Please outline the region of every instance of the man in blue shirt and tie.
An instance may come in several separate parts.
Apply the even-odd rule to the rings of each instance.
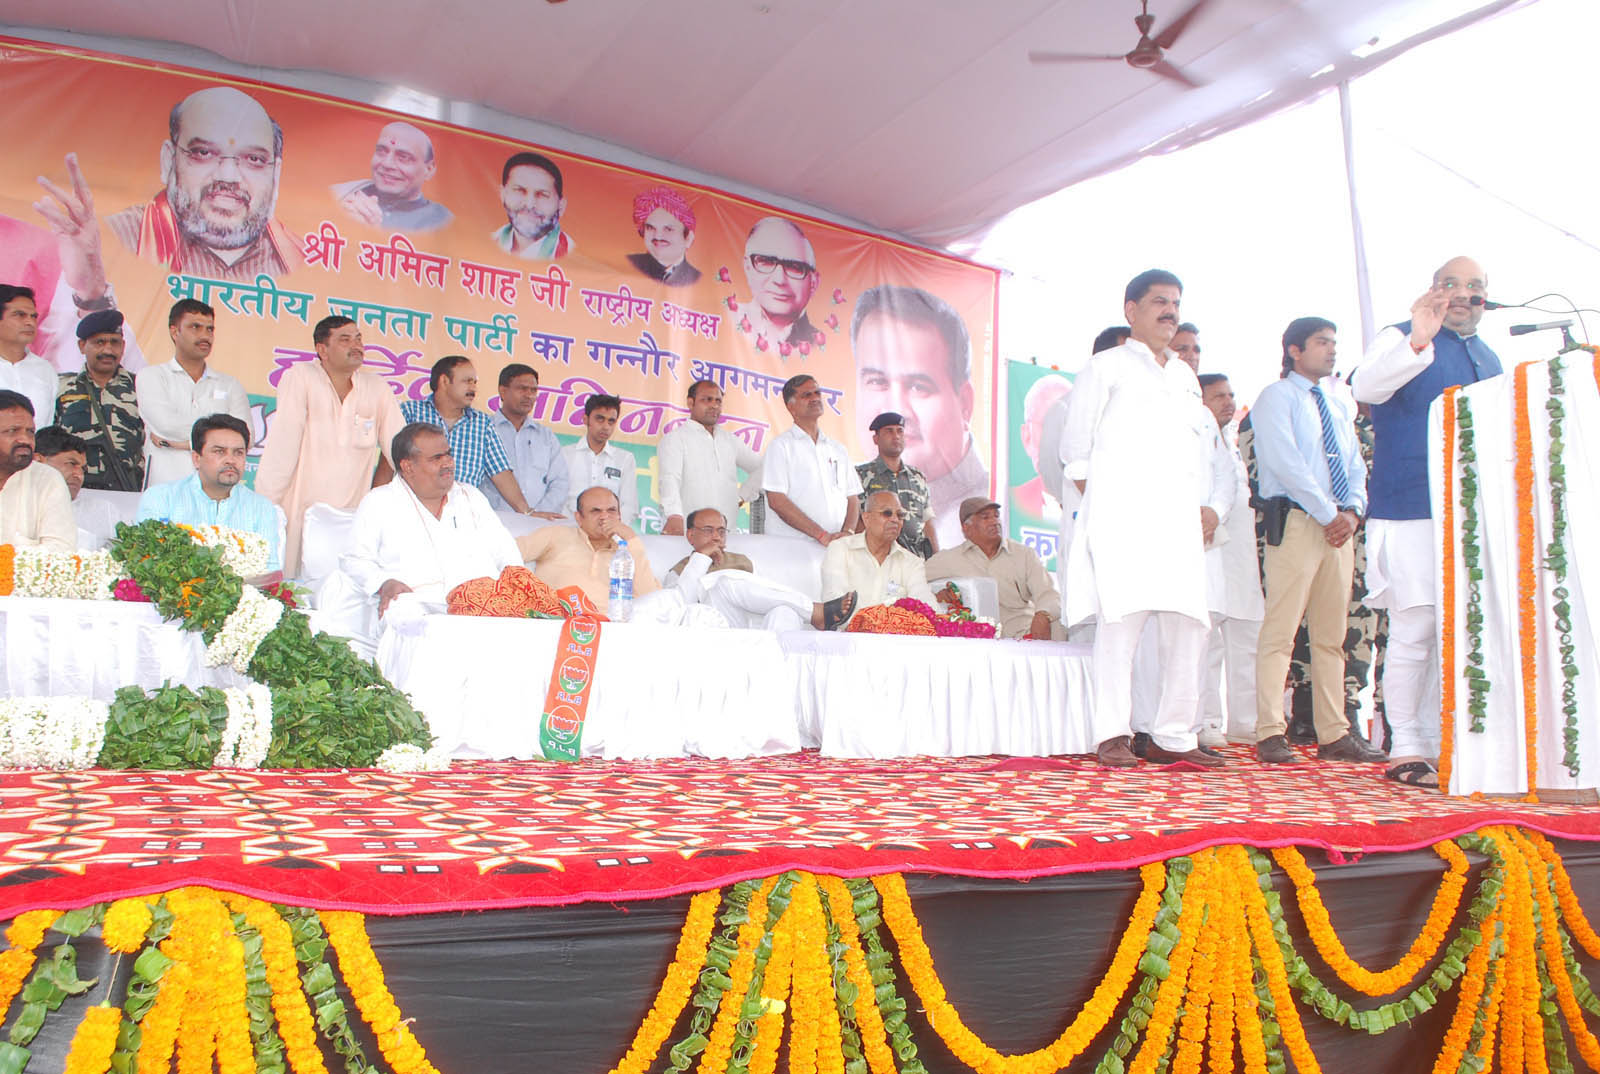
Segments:
[[[1271,502],[1264,568],[1266,605],[1257,650],[1257,757],[1265,763],[1286,763],[1295,759],[1287,743],[1283,695],[1296,629],[1304,615],[1310,638],[1313,711],[1319,758],[1372,763],[1386,758],[1348,728],[1343,709],[1344,642],[1354,563],[1353,537],[1366,511],[1366,473],[1351,415],[1343,400],[1329,393],[1326,380],[1333,371],[1336,353],[1336,325],[1321,317],[1302,317],[1290,323],[1283,336],[1282,379],[1264,389],[1251,412],[1261,497]],[[1273,515],[1283,518],[1281,539],[1274,544]]]
[[[140,499],[137,520],[159,519],[196,527],[217,526],[260,534],[268,544],[268,573],[281,572],[280,513],[271,501],[241,484],[245,469],[250,429],[233,415],[218,413],[197,420],[191,429],[191,442],[194,471],[185,478],[149,487]]]

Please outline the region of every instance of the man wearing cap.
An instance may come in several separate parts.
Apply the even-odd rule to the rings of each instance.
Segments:
[[[54,425],[85,441],[86,453],[83,488],[133,492],[142,490],[145,476],[144,423],[139,412],[134,377],[122,365],[125,343],[123,332],[124,316],[119,310],[111,309],[91,313],[80,320],[76,331],[78,348],[86,363],[80,372],[60,374]]]
[[[1061,613],[1060,595],[1037,553],[1026,545],[1004,539],[999,504],[984,497],[969,497],[960,504],[959,515],[965,540],[957,547],[936,553],[927,563],[926,574],[932,582],[955,577],[991,577],[997,584],[1002,636],[1009,638],[1049,639]]]
[[[925,560],[939,550],[931,506],[930,486],[922,473],[904,461],[905,433],[902,415],[894,412],[882,412],[868,425],[878,452],[877,457],[856,467],[863,489],[859,499],[863,509],[867,498],[872,492],[887,491],[896,493],[907,516],[898,540],[899,544]]]

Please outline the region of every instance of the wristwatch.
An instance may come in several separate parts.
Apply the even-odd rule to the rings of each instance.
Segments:
[[[103,295],[94,299],[82,299],[73,291],[72,298],[74,306],[82,313],[97,312],[116,308],[116,298],[109,282]]]

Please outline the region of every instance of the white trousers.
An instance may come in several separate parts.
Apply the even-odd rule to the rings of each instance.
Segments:
[[[1197,747],[1195,726],[1198,709],[1198,668],[1206,643],[1206,625],[1173,611],[1135,612],[1115,622],[1098,623],[1092,657],[1095,740],[1097,744],[1133,731],[1132,694],[1136,651],[1147,621],[1153,623],[1156,632],[1160,693],[1148,731],[1157,745],[1172,752],[1187,752]]]
[[[717,610],[736,628],[763,629],[778,631],[803,629],[810,626],[813,604],[806,596],[793,589],[744,572],[727,571],[707,578],[709,585],[702,601]]]
[[[1213,625],[1208,637],[1201,681],[1201,728],[1216,731],[1241,741],[1254,742],[1256,722],[1255,669],[1258,637],[1262,621],[1221,617],[1213,612]]]
[[[1439,756],[1441,735],[1440,698],[1436,606],[1427,604],[1389,612],[1389,639],[1383,667],[1384,702],[1392,733],[1391,755],[1396,757],[1417,756],[1433,759]]]

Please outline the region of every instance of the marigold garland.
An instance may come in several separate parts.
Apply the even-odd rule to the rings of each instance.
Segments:
[[[1538,753],[1537,742],[1538,696],[1538,584],[1533,497],[1535,489],[1528,380],[1530,361],[1516,365],[1513,376],[1514,406],[1515,502],[1524,507],[1517,512],[1518,611],[1525,732],[1524,748],[1527,786],[1525,801],[1536,802]]]
[[[395,1074],[438,1074],[403,1018],[385,984],[382,968],[371,949],[361,914],[343,911],[323,911],[318,914],[337,954],[344,981],[358,1010],[370,1028],[381,1052]]]
[[[1246,915],[1256,951],[1260,959],[1278,1018],[1280,1033],[1300,1074],[1318,1074],[1320,1067],[1310,1048],[1293,1001],[1281,952],[1272,933],[1272,928],[1263,894],[1256,880],[1256,871],[1243,847],[1233,846],[1220,849],[1238,871]]]
[[[714,890],[695,895],[692,899],[674,956],[650,1009],[637,1031],[623,1059],[611,1070],[610,1074],[644,1074],[651,1067],[689,1000],[701,967],[705,962],[721,892]]]
[[[37,910],[23,913],[13,920],[5,933],[9,948],[0,955],[0,1021],[6,1017],[13,1001],[25,982],[35,963],[35,951],[43,939],[46,932],[60,914],[58,910]]]
[[[1466,856],[1452,841],[1442,841],[1433,848],[1448,864],[1423,929],[1399,962],[1384,972],[1367,970],[1350,957],[1337,937],[1316,886],[1315,876],[1298,849],[1291,847],[1275,848],[1272,856],[1294,884],[1302,918],[1319,954],[1344,984],[1366,995],[1377,997],[1390,994],[1409,982],[1421,968],[1431,962],[1446,941],[1449,927],[1457,912],[1467,879],[1468,863]]]
[[[760,994],[761,1004],[751,1051],[749,1074],[775,1074],[790,989],[794,932],[794,918],[786,914],[774,930],[772,937],[772,953],[769,959]]]
[[[739,930],[737,952],[728,970],[729,984],[723,993],[712,1029],[697,1069],[700,1074],[722,1074],[726,1070],[742,1009],[750,993],[757,969],[758,949],[768,930],[768,901],[782,877],[772,877],[763,882],[751,897],[746,913],[746,919]]]
[[[15,546],[10,544],[0,544],[0,596],[10,596],[14,589],[15,555]]]
[[[1530,830],[1527,835],[1551,870],[1562,916],[1573,936],[1591,958],[1600,959],[1600,937],[1591,926],[1578,901],[1569,876],[1552,843],[1541,833]]]
[[[823,876],[817,879],[826,894],[833,920],[837,923],[845,949],[844,956],[847,979],[856,991],[854,1006],[856,1022],[860,1028],[862,1046],[871,1074],[895,1074],[894,1056],[888,1042],[887,1033],[874,997],[875,987],[862,945],[852,896],[846,884],[837,877]]]
[[[140,1042],[136,1057],[137,1070],[144,1074],[164,1074],[169,1068],[183,1013],[188,1000],[192,973],[187,963],[180,961],[169,967],[162,977],[160,991],[156,1000],[140,1022]],[[162,944],[162,950],[171,952],[168,944]]]
[[[74,1034],[65,1062],[63,1074],[107,1074],[116,1045],[122,1021],[121,1008],[97,1005],[89,1008]]]
[[[1557,1002],[1580,1053],[1592,1069],[1600,1069],[1600,1044],[1583,1019],[1583,1013],[1572,986],[1572,981],[1564,971],[1566,962],[1562,954],[1555,906],[1549,884],[1540,882],[1530,884],[1540,919],[1545,927],[1539,930],[1543,956],[1548,978],[1554,987]],[[1549,876],[1539,848],[1515,830],[1507,828],[1502,832],[1502,849],[1509,851],[1525,874],[1536,868],[1541,878]]]
[[[1457,596],[1456,592],[1455,505],[1456,488],[1457,418],[1454,398],[1460,386],[1445,388],[1442,398],[1441,413],[1443,428],[1442,522],[1440,632],[1441,672],[1441,747],[1436,779],[1441,790],[1449,791],[1455,739],[1454,721],[1457,698],[1456,637]]]
[[[272,1007],[290,1067],[297,1074],[327,1074],[327,1068],[316,1038],[316,1025],[300,983],[292,935],[288,925],[270,904],[253,898],[231,894],[225,896],[226,904],[241,915],[261,937],[267,980],[272,992]]]
[[[142,946],[154,919],[144,898],[120,899],[107,910],[102,926],[102,941],[109,950],[125,954],[136,953]]]
[[[1193,857],[1194,868],[1187,879],[1182,896],[1182,904],[1177,922],[1178,940],[1167,961],[1167,970],[1158,990],[1145,1032],[1144,1042],[1129,1069],[1130,1074],[1152,1074],[1169,1047],[1187,984],[1205,910],[1210,897],[1216,852],[1204,849]]]

